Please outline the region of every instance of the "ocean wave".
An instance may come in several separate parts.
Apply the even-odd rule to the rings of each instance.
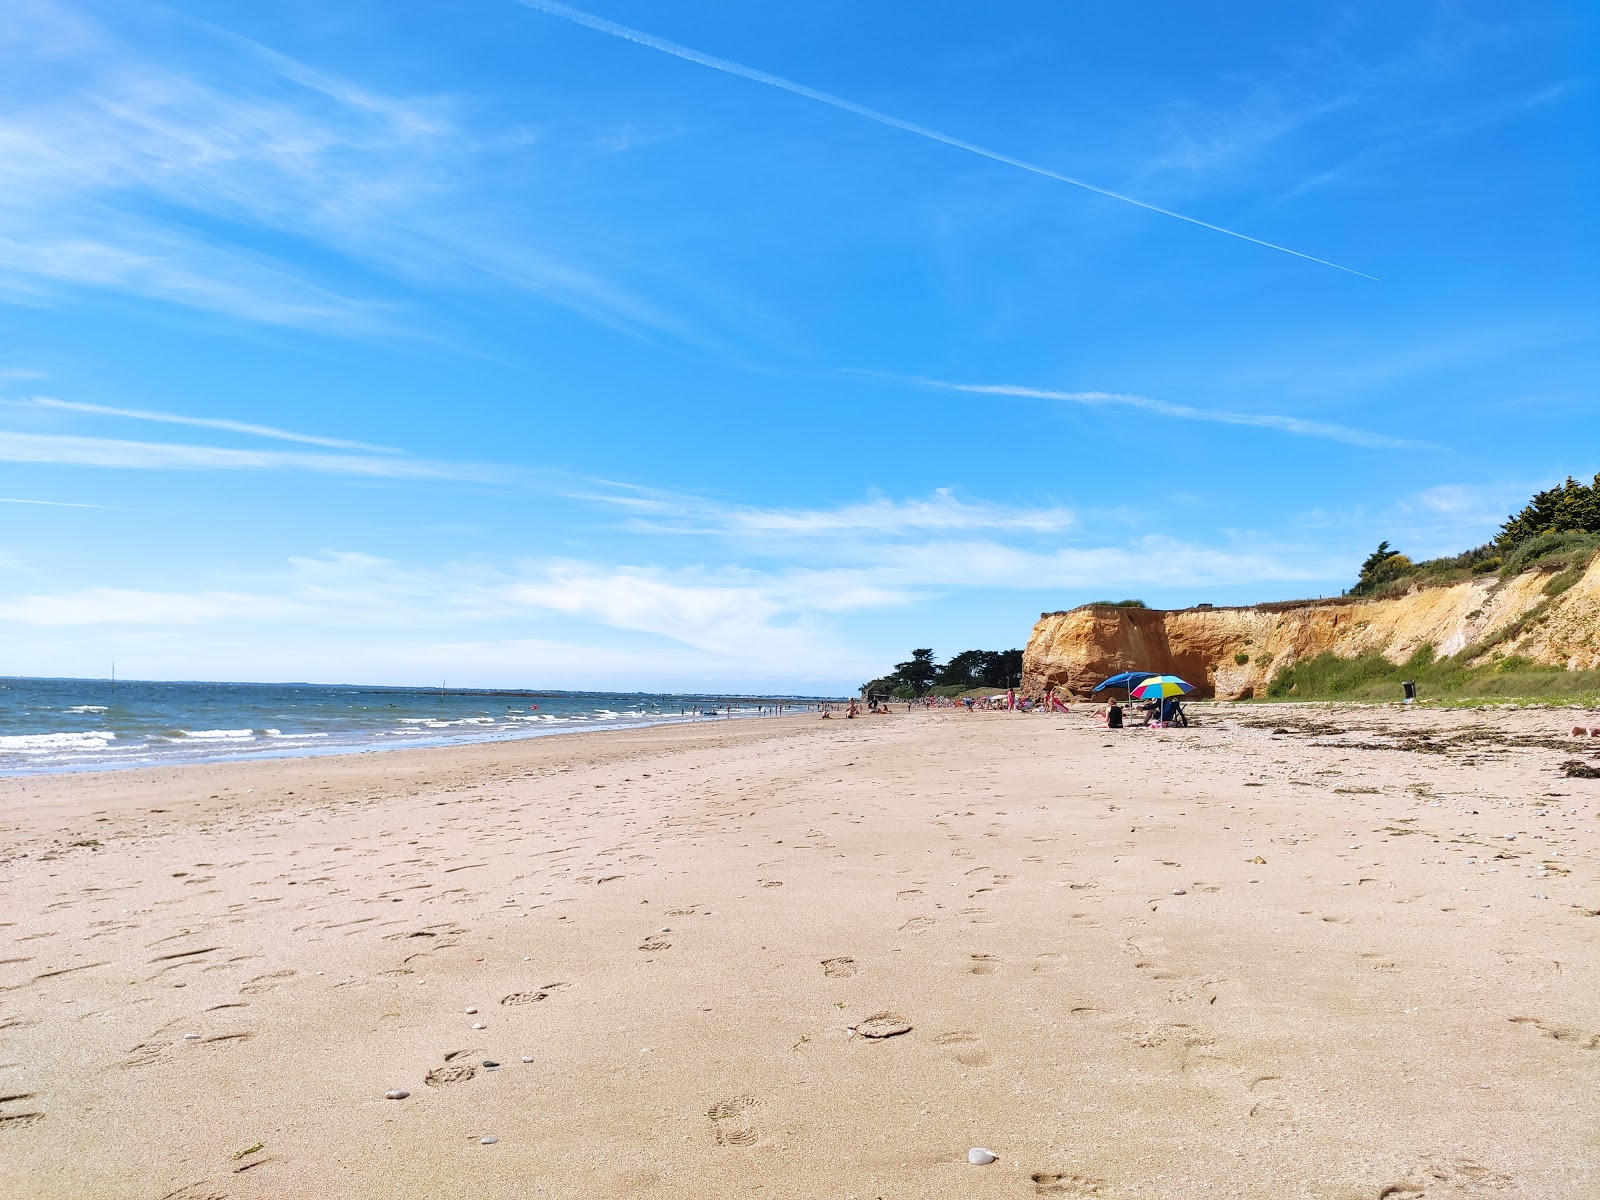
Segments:
[[[60,732],[56,733],[0,736],[0,751],[41,752],[68,750],[95,750],[106,749],[109,742],[116,738],[116,734],[108,731],[90,732]]]
[[[254,737],[256,732],[252,729],[217,729],[213,730],[178,730],[178,735],[185,738],[195,740],[240,740]]]
[[[79,705],[66,708],[64,711],[68,713],[75,714],[102,713],[107,711],[107,706],[89,705]]]
[[[259,736],[290,739],[316,739],[325,738],[330,735],[325,732],[313,732],[291,733],[286,734],[275,728],[271,728],[257,731]]]

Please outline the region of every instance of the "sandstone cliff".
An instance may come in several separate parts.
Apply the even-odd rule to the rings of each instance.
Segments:
[[[1085,694],[1099,681],[1122,670],[1141,669],[1175,674],[1197,685],[1199,695],[1235,698],[1261,696],[1277,671],[1328,651],[1347,658],[1376,650],[1398,665],[1427,644],[1442,658],[1500,636],[1504,639],[1474,658],[1474,665],[1500,655],[1519,655],[1543,664],[1574,669],[1600,668],[1600,559],[1598,555],[1576,584],[1552,599],[1543,594],[1551,575],[1533,571],[1504,580],[1491,576],[1446,586],[1416,590],[1395,599],[1310,601],[1237,608],[1154,610],[1093,606],[1040,615],[1024,651],[1022,689],[1025,694],[1042,695],[1046,688]]]

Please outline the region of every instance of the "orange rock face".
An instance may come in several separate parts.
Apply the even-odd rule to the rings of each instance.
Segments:
[[[1239,608],[1156,610],[1092,606],[1041,615],[1024,650],[1022,691],[1039,696],[1048,688],[1084,695],[1101,680],[1126,669],[1173,673],[1196,685],[1200,695],[1229,699],[1261,696],[1278,671],[1327,652],[1350,658],[1374,650],[1398,664],[1428,644],[1440,658],[1509,632],[1509,636],[1471,661],[1475,665],[1511,654],[1568,670],[1600,667],[1600,560],[1599,556],[1575,585],[1553,598],[1543,594],[1551,575],[1533,572],[1503,580],[1491,576],[1448,586],[1416,590],[1398,598],[1357,602],[1317,601]]]

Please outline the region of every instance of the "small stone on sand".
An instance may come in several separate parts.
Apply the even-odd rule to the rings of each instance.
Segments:
[[[1186,889],[1178,886],[1177,888],[1173,888],[1171,894],[1175,896],[1179,896],[1186,895]]]
[[[463,1011],[468,1015],[474,1015],[478,1013],[478,1008],[474,1007],[468,1007]]]
[[[492,1069],[497,1069],[501,1064],[492,1060],[483,1060],[482,1064],[485,1068]]]
[[[402,1100],[408,1098],[410,1095],[409,1091],[402,1089],[394,1089],[385,1093],[385,1099],[392,1100]]]
[[[532,1056],[522,1056],[521,1061],[525,1064],[531,1064],[534,1060]]]
[[[487,1029],[487,1025],[483,1023],[476,1023],[472,1026],[476,1030],[483,1030]]]
[[[493,1136],[485,1136],[479,1139],[479,1145],[491,1145],[497,1143],[497,1137]]]
[[[968,1150],[967,1159],[970,1164],[977,1165],[987,1165],[997,1161],[998,1155],[990,1149],[979,1147],[974,1147]]]
[[[913,1027],[905,1018],[893,1013],[885,1012],[874,1014],[851,1028],[853,1032],[870,1039],[883,1039],[908,1033]]]
[[[183,1034],[184,1040],[198,1040],[201,1036],[199,1033],[193,1032]]]

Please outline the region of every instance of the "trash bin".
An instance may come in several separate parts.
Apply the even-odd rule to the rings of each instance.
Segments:
[[[1404,699],[1403,702],[1408,704],[1414,702],[1416,698],[1416,685],[1414,681],[1402,681],[1402,685]]]

